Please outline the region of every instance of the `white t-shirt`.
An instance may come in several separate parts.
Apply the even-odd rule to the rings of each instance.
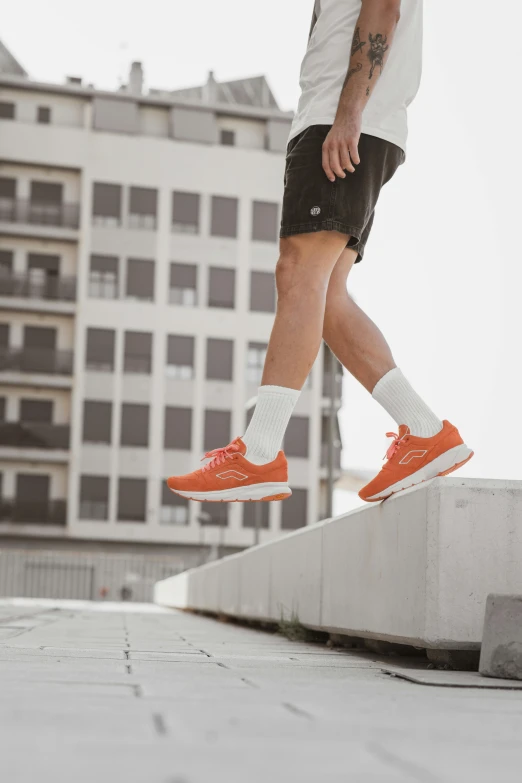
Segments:
[[[361,0],[315,0],[312,28],[300,74],[301,95],[290,133],[289,140],[311,125],[333,123],[350,58],[352,41],[357,20],[361,10]],[[407,136],[407,108],[417,93],[420,81],[422,62],[422,0],[402,0],[399,20],[387,61],[363,113],[362,132],[385,139],[405,149]],[[368,50],[369,41],[362,51]]]

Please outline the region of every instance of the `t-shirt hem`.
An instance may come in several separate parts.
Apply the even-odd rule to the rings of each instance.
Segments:
[[[402,137],[382,129],[363,124],[361,131],[363,133],[380,138],[393,144],[399,147],[406,153],[406,140]],[[292,128],[288,140],[288,142],[307,128],[313,125],[332,125],[334,120],[330,117],[316,117],[308,120],[304,123]]]

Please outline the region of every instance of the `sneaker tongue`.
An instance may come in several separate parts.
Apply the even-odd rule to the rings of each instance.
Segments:
[[[401,438],[405,436],[409,431],[409,427],[406,425],[401,424],[400,426],[399,424],[399,438]]]
[[[244,456],[246,452],[246,445],[242,440],[240,437],[238,437],[232,441],[232,443],[238,446],[238,450],[240,454]]]

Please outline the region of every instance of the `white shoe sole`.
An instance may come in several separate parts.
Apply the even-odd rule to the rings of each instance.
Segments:
[[[287,483],[283,482],[274,482],[272,483],[261,483],[222,490],[205,492],[192,492],[177,490],[170,490],[177,494],[188,499],[204,502],[241,502],[258,501],[281,500],[291,496],[292,492]]]
[[[436,477],[447,474],[455,470],[469,460],[473,455],[473,451],[463,443],[443,453],[429,463],[421,469],[388,487],[378,494],[366,498],[367,501],[373,501],[382,500],[395,493]]]

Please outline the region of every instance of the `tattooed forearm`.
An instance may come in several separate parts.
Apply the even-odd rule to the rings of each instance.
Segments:
[[[376,66],[380,68],[380,73],[382,73],[384,62],[384,56],[389,47],[387,44],[387,36],[383,36],[381,33],[377,33],[374,38],[370,32],[369,34],[370,48],[367,52],[368,59],[370,60],[371,66],[368,78],[372,80]]]
[[[354,74],[361,71],[363,67],[361,63],[359,63],[354,67],[348,70],[344,83],[344,86]]]
[[[351,56],[362,50],[362,48],[366,45],[366,41],[362,42],[360,38],[360,27],[357,27],[354,34],[352,42]]]

